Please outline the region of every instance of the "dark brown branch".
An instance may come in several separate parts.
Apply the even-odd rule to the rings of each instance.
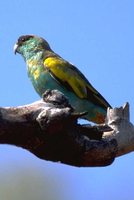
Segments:
[[[112,137],[108,136],[114,132],[105,125],[103,126],[95,126],[79,125],[76,120],[85,113],[76,114],[69,104],[67,99],[58,91],[47,91],[44,96],[45,102],[41,100],[29,105],[17,107],[0,108],[0,144],[10,144],[27,149],[28,150],[37,156],[42,159],[54,161],[59,161],[63,163],[75,166],[83,167],[92,166],[104,166],[108,165],[112,163],[115,157],[119,155],[119,150],[118,141],[117,137]],[[103,134],[102,133],[108,130],[111,132]]]

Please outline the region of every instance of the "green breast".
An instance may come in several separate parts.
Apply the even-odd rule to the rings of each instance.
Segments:
[[[42,97],[42,94],[48,89],[55,89],[62,90],[63,93],[63,91],[60,85],[51,75],[48,71],[48,70],[41,66],[34,66],[30,69],[29,69],[28,73],[29,77],[31,80],[34,87],[38,94]]]

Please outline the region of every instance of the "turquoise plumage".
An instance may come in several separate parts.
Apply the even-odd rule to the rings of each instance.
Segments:
[[[105,100],[99,92],[94,88],[80,71],[73,65],[67,61],[62,58],[52,50],[46,40],[43,39],[43,38],[32,35],[26,35],[20,37],[16,43],[14,49],[16,54],[16,52],[21,54],[26,62],[28,69],[28,74],[30,78],[35,89],[40,96],[48,89],[57,89],[63,93],[64,95],[68,97],[70,103],[74,108],[78,112],[87,112],[87,114],[82,117],[95,123],[104,123],[106,115],[107,108],[110,107],[109,103]]]

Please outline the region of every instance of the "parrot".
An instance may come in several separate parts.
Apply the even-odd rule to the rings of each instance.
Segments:
[[[28,75],[36,91],[40,97],[44,94],[46,90],[57,90],[64,94],[68,98],[69,102],[78,114],[79,113],[86,112],[81,118],[85,119],[96,124],[100,124],[105,123],[105,120],[107,112],[107,108],[109,107],[111,108],[110,104],[106,101],[102,95],[95,89],[87,79],[80,71],[79,69],[69,62],[60,56],[52,50],[49,44],[44,38],[34,35],[23,35],[19,37],[14,46],[14,54],[18,53],[22,55],[27,67]]]

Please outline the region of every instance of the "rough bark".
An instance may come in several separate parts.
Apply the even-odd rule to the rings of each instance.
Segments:
[[[76,113],[73,109],[69,104],[67,99],[59,92],[55,90],[51,91],[47,91],[44,95],[43,99],[32,104],[23,106],[15,107],[10,107],[0,108],[0,144],[9,144],[24,148],[28,150],[37,156],[42,159],[63,163],[75,166],[83,167],[92,166],[106,166],[111,164],[117,156],[121,156],[134,150],[134,127],[129,121],[129,106],[127,103],[124,107],[112,109],[108,109],[106,124],[97,126],[86,125],[82,125],[78,124],[78,118],[79,118],[86,113]]]

